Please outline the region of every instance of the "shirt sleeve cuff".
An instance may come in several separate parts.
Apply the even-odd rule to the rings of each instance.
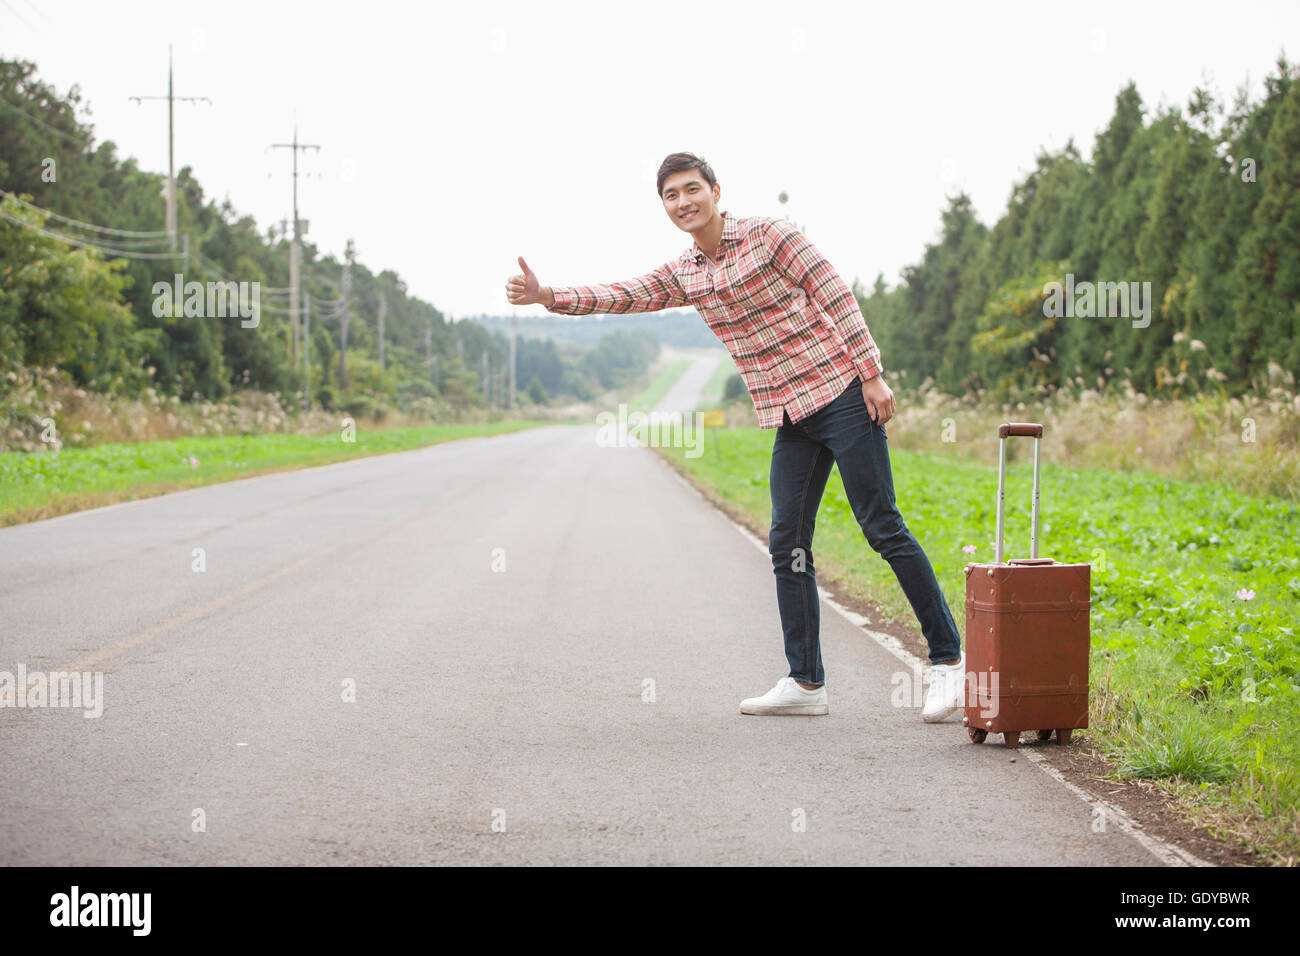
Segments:
[[[878,354],[872,353],[857,362],[856,367],[861,381],[864,382],[883,374],[883,368]]]
[[[554,297],[554,304],[546,306],[547,311],[561,313],[576,300],[575,295],[568,289],[561,287],[552,287],[551,290]]]

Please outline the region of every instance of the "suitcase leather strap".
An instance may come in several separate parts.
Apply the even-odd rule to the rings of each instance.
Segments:
[[[1006,602],[997,602],[981,601],[973,598],[967,601],[967,607],[975,610],[993,613],[1010,614],[1053,612],[1076,613],[1090,609],[1090,601],[1078,599],[1072,595],[1068,601],[1044,601],[1036,602],[1013,600]]]

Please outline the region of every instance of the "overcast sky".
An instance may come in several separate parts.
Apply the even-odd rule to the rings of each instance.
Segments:
[[[1300,53],[1300,2],[845,4],[805,0],[794,3],[580,3],[514,2],[352,4],[0,1],[0,57],[29,59],[61,93],[79,85],[99,139],[109,139],[148,170],[167,171],[166,104],[130,102],[129,96],[166,93],[167,43],[174,44],[176,96],[209,96],[213,103],[176,105],[176,164],[191,165],[209,195],[255,217],[260,229],[291,214],[290,152],[267,147],[290,140],[296,119],[301,141],[322,146],[301,158],[300,211],[322,253],[340,255],[349,236],[369,269],[399,271],[412,292],[453,316],[542,312],[540,305],[517,310],[505,300],[504,284],[521,253],[546,285],[615,281],[647,272],[690,247],[691,239],[670,222],[655,192],[655,170],[670,151],[696,151],[712,164],[722,188],[721,207],[737,215],[785,215],[799,223],[849,282],[882,274],[890,285],[935,236],[946,194],[964,188],[986,224],[1000,216],[1014,180],[1030,169],[1040,148],[1058,149],[1073,137],[1086,156],[1112,113],[1116,91],[1133,79],[1147,105],[1184,104],[1195,85],[1207,82],[1227,99],[1245,82],[1256,98],[1280,51]]]

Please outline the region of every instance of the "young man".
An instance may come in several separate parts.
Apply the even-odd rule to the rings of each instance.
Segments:
[[[776,428],[770,472],[772,515],[769,541],[789,671],[767,694],[741,701],[741,714],[827,715],[828,701],[819,644],[819,601],[811,547],[816,515],[832,464],[837,465],[854,514],[872,548],[890,563],[928,642],[932,670],[921,716],[927,722],[941,721],[963,705],[964,661],[958,632],[931,565],[896,509],[885,424],[895,413],[894,395],[883,379],[881,358],[852,292],[813,244],[788,221],[762,216],[739,218],[718,209],[721,189],[709,164],[692,153],[671,153],[657,175],[657,189],[667,215],[678,228],[694,237],[694,247],[644,276],[604,285],[545,288],[520,256],[521,273],[506,281],[507,300],[516,305],[540,303],[555,314],[642,313],[692,304],[729,351],[753,401],[762,428]]]

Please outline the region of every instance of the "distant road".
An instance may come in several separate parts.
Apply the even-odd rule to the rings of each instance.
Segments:
[[[727,357],[720,351],[712,355],[700,350],[683,351],[666,348],[662,351],[667,359],[682,357],[689,359],[691,363],[669,390],[651,411],[661,413],[693,411],[702,400],[703,394],[719,363]]]

